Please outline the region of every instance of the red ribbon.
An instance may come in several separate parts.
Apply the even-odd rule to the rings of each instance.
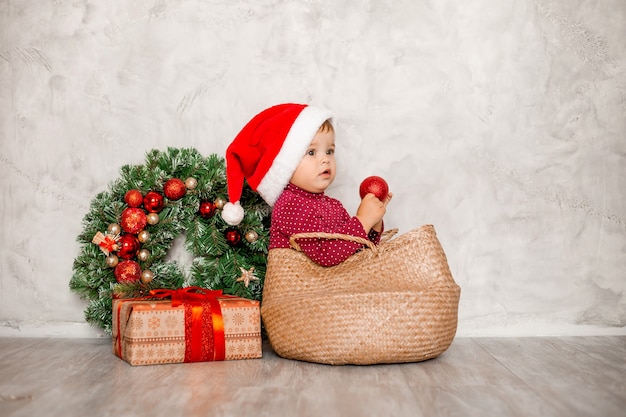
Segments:
[[[104,249],[110,253],[115,251],[117,247],[117,241],[109,236],[105,236],[103,240],[103,241],[98,244],[100,248]]]
[[[170,297],[172,302],[172,307],[177,307],[186,302],[196,302],[209,301],[223,295],[221,290],[209,290],[195,286],[191,286],[174,290],[170,289],[159,289],[151,290],[150,293],[151,297],[156,298],[166,298]]]
[[[150,290],[150,296],[127,300],[142,300],[152,298],[171,298],[171,307],[185,306],[185,362],[212,361],[220,361],[225,359],[225,347],[224,324],[218,297],[232,297],[223,294],[221,290],[209,290],[195,286],[191,286],[175,290],[167,289]],[[119,326],[119,316],[122,302],[118,308],[118,328]],[[120,345],[122,336],[118,331],[118,341]],[[121,354],[121,345],[119,349]]]
[[[185,362],[214,361],[225,360],[225,347],[224,324],[220,305],[217,297],[222,296],[222,290],[207,290],[200,287],[191,286],[175,290],[165,289],[150,290],[150,295],[156,298],[164,298],[171,297],[172,308],[185,304]]]

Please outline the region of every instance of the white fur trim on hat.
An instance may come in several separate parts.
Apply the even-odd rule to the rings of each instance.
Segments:
[[[295,120],[290,129],[279,152],[274,159],[272,165],[262,179],[256,190],[269,205],[272,207],[290,180],[302,159],[306,150],[312,141],[322,124],[327,120],[332,119],[332,114],[328,110],[310,106],[306,106],[301,112]]]
[[[244,210],[239,201],[233,204],[229,202],[225,204],[222,210],[222,217],[225,222],[230,225],[233,226],[240,224],[244,217]]]

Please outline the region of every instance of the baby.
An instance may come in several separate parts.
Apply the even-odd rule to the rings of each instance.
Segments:
[[[227,224],[236,225],[243,219],[243,209],[239,203],[244,177],[251,188],[258,192],[272,208],[269,249],[278,248],[289,248],[290,235],[305,232],[341,233],[364,238],[378,244],[383,228],[383,218],[392,193],[382,202],[372,194],[368,194],[362,199],[355,216],[351,216],[339,201],[325,195],[325,191],[332,183],[336,175],[335,150],[335,135],[330,113],[325,110],[303,104],[281,104],[265,110],[253,118],[236,137],[226,151],[226,169],[230,202],[224,206],[222,215]],[[362,248],[361,244],[345,240],[314,238],[306,238],[298,241],[303,252],[315,262],[323,266],[337,265]]]

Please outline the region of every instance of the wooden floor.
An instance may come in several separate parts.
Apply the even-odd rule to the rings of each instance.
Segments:
[[[420,363],[365,366],[332,366],[291,361],[278,357],[265,345],[262,359],[220,362],[133,367],[112,355],[109,339],[44,339],[0,338],[0,416],[92,417],[111,416],[148,416],[152,417],[195,416],[460,416],[597,416],[601,417],[626,416],[626,337],[600,337],[530,338],[457,338],[448,351],[436,359]]]

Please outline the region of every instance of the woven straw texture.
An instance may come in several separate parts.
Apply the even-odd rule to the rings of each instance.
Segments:
[[[451,274],[446,257],[432,225],[426,225],[375,246],[366,241],[361,242],[369,246],[337,266],[323,267],[316,264],[300,251],[295,238],[291,240],[295,249],[272,249],[269,253],[261,310],[262,317],[271,346],[278,355],[290,359],[329,364],[362,364],[415,362],[437,357],[449,347],[456,333],[460,291]],[[331,238],[360,239],[344,235],[325,235]],[[318,234],[302,234],[295,237],[312,237]]]

